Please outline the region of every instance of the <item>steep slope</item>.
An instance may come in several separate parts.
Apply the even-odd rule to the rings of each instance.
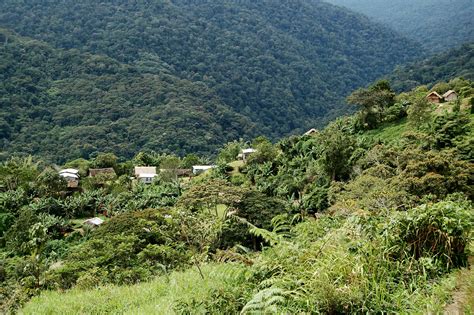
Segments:
[[[0,138],[3,158],[15,153],[37,154],[49,160],[62,162],[67,159],[86,157],[99,151],[112,151],[119,155],[129,157],[140,149],[146,149],[183,154],[191,152],[212,153],[222,143],[243,136],[253,135],[253,124],[245,117],[232,111],[205,85],[178,78],[155,66],[155,73],[142,73],[136,67],[122,64],[110,58],[72,50],[59,50],[37,41],[17,37],[6,31],[0,30]]]
[[[395,89],[399,91],[407,91],[419,85],[431,85],[440,81],[448,81],[456,77],[462,77],[470,80],[474,80],[474,43],[470,43],[462,46],[434,56],[422,61],[416,62],[403,67],[399,67],[391,74],[387,77]]]
[[[388,73],[397,65],[412,60],[420,54],[420,49],[411,42],[361,16],[319,1],[177,1],[94,1],[22,2],[7,0],[0,2],[0,25],[13,29],[21,34],[45,41],[56,47],[106,55],[121,62],[133,65],[140,71],[149,72],[157,65],[165,68],[178,77],[203,84],[214,89],[223,102],[237,112],[250,118],[257,125],[257,132],[275,138],[281,135],[319,125],[344,110],[344,97],[356,87],[365,85],[381,75]]]
[[[324,0],[328,2],[343,6],[364,14],[379,22],[386,23],[399,32],[408,36],[413,39],[418,41],[426,47],[434,51],[442,51],[450,47],[454,47],[462,44],[466,42],[474,41],[474,20],[472,17],[474,13],[474,2],[470,0],[393,0],[389,1],[385,0]]]

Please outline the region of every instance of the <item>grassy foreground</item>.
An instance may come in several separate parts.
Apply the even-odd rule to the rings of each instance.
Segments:
[[[158,277],[153,281],[130,286],[109,286],[88,290],[74,289],[67,292],[46,292],[34,298],[21,310],[19,314],[118,314],[166,314],[175,313],[175,307],[180,303],[193,303],[196,308],[196,314],[205,311],[199,309],[199,302],[211,298],[212,293],[221,290],[229,289],[228,287],[244,274],[244,268],[233,263],[205,265],[201,267],[204,279],[202,279],[197,268],[193,268],[182,272],[174,272],[167,276]]]

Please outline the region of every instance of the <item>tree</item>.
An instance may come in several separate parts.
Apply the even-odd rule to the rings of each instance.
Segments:
[[[395,101],[395,94],[390,87],[388,81],[383,80],[378,82],[366,89],[361,88],[355,91],[349,96],[347,98],[348,103],[357,105],[360,107],[359,118],[361,125],[363,129],[374,129],[382,120],[384,115],[384,111],[394,105]]]
[[[421,96],[416,98],[414,102],[410,105],[407,111],[409,124],[418,129],[423,129],[427,127],[431,121],[432,115],[432,105],[428,101],[425,96]]]
[[[38,177],[36,183],[36,187],[39,196],[47,196],[58,197],[60,193],[67,189],[67,181],[61,176],[60,176],[58,172],[52,169],[45,169]]]
[[[247,158],[247,162],[249,165],[256,164],[262,164],[266,162],[270,162],[274,160],[277,156],[278,152],[274,145],[265,137],[258,137],[252,142],[252,146],[257,151],[253,153]]]
[[[318,161],[322,168],[331,179],[332,180],[344,180],[348,178],[351,170],[351,163],[350,159],[356,148],[356,138],[346,130],[344,130],[342,125],[338,125],[337,122],[332,124],[322,132],[319,136],[320,145],[319,150],[320,157]]]
[[[0,190],[15,190],[21,187],[27,190],[32,188],[33,183],[39,174],[39,162],[34,162],[32,156],[23,158],[17,157],[13,157],[5,162],[0,164]]]
[[[95,159],[93,160],[92,165],[95,168],[115,168],[117,164],[118,158],[112,153],[99,153]]]
[[[137,153],[133,159],[133,164],[137,166],[158,166],[155,162],[155,157],[151,153],[140,151],[142,152]]]
[[[193,165],[198,165],[202,163],[202,159],[198,156],[195,154],[187,154],[182,160],[180,166],[181,168],[188,169],[192,168]]]
[[[236,160],[238,155],[243,148],[244,148],[245,144],[242,140],[238,141],[234,140],[234,141],[226,143],[220,150],[217,158],[218,162],[223,163],[228,163]]]

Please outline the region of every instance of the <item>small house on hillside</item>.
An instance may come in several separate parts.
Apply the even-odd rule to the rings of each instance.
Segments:
[[[83,225],[95,228],[99,226],[105,221],[100,218],[96,217],[95,217],[93,218],[88,219],[83,222]]]
[[[216,167],[216,165],[196,165],[192,167],[192,170],[193,174],[197,175],[202,173],[208,170]]]
[[[177,169],[175,170],[178,177],[190,177],[192,174],[192,169]]]
[[[308,135],[309,136],[317,133],[318,131],[319,130],[313,128],[304,133],[304,135]]]
[[[238,154],[237,159],[241,160],[246,161],[249,156],[257,151],[258,150],[256,150],[252,148],[246,148],[248,149],[243,149],[239,155]]]
[[[454,90],[450,90],[443,94],[443,96],[444,100],[448,102],[457,100],[458,96],[456,92]]]
[[[140,181],[143,183],[147,184],[151,184],[157,175],[156,171],[156,167],[135,167],[134,172],[135,177]]]
[[[443,99],[444,98],[435,91],[434,91],[430,93],[426,97],[428,101],[432,103],[441,103]]]
[[[79,185],[79,171],[75,169],[66,169],[59,171],[59,175],[67,181],[67,187],[70,188],[77,188]]]

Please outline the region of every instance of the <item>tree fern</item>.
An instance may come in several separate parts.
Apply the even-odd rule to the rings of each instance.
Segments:
[[[284,303],[286,299],[286,294],[284,290],[277,288],[268,288],[260,291],[252,297],[252,299],[241,309],[241,314],[252,314],[259,313],[257,314],[277,313],[278,305]]]

